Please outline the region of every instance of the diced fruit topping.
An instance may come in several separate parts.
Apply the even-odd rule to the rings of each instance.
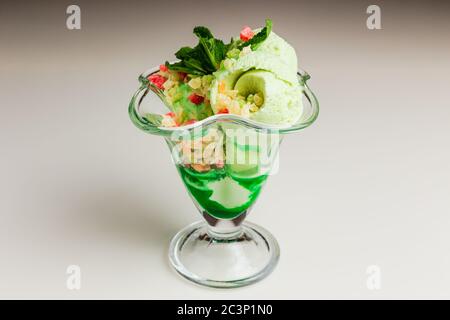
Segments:
[[[198,105],[202,103],[203,103],[204,99],[205,98],[194,93],[192,93],[188,98],[193,104]]]
[[[224,93],[225,91],[225,83],[224,81],[220,81],[218,87],[218,92],[220,93]]]
[[[258,107],[262,106],[262,105],[264,101],[262,97],[257,93],[255,95],[254,93],[253,100],[254,104]]]
[[[164,82],[163,87],[166,90],[168,90],[177,85],[177,83],[176,82],[169,79]]]
[[[178,124],[175,120],[175,116],[172,112],[168,112],[170,113],[164,115],[162,119],[161,124],[164,127],[174,127],[178,126]],[[172,114],[174,115],[171,115]]]
[[[195,77],[197,78],[192,78],[188,83],[191,88],[195,89],[199,89],[202,85],[202,78],[200,77]]]
[[[227,52],[227,56],[228,58],[232,58],[237,59],[239,57],[240,51],[239,49],[235,48]]]
[[[220,110],[219,109],[218,114],[228,114],[229,112],[230,111],[226,108],[224,108]]]
[[[240,39],[245,42],[253,38],[254,34],[254,33],[250,27],[246,26],[245,26],[240,33]]]
[[[201,164],[191,164],[192,168],[196,171],[201,172],[205,172],[210,170],[210,166],[209,165]]]
[[[162,72],[168,72],[168,69],[166,65],[162,64],[159,66],[159,70]]]
[[[189,125],[194,123],[197,122],[196,120],[192,119],[187,121],[186,120],[185,125]]]
[[[152,83],[157,87],[160,89],[163,89],[163,85],[166,81],[168,79],[164,77],[161,75],[157,74],[153,74],[148,77],[148,80]]]
[[[178,72],[178,76],[179,76],[181,81],[184,81],[185,77],[186,79],[187,73],[183,72]]]

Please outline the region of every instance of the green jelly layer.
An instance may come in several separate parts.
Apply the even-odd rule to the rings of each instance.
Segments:
[[[264,183],[267,179],[267,175],[253,176],[254,171],[249,172],[247,176],[245,172],[235,173],[230,166],[226,166],[222,169],[214,169],[204,173],[198,172],[183,166],[177,166],[179,172],[189,192],[206,212],[217,218],[226,219],[232,219],[240,215],[254,203],[258,196]]]

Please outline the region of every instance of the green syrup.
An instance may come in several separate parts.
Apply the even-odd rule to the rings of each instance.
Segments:
[[[191,195],[207,213],[217,218],[226,219],[232,219],[238,216],[247,210],[255,201],[259,195],[262,187],[267,178],[267,174],[255,176],[255,170],[250,170],[246,172],[235,173],[228,165],[221,169],[213,169],[207,172],[201,173],[183,166],[177,166],[179,172],[186,187]]]

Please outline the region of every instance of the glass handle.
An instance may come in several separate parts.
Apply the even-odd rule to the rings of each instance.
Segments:
[[[302,85],[306,85],[306,83],[311,77],[305,70],[299,69],[298,74],[300,77],[300,81]]]
[[[149,88],[147,84],[142,83],[140,88],[136,91],[131,100],[129,106],[129,115],[134,125],[140,129],[149,133],[159,133],[160,131],[157,124],[153,123],[147,119],[153,115],[155,119],[161,118],[161,115],[153,114],[149,114],[145,116],[147,117],[142,117],[139,112],[139,106],[142,99],[146,96],[149,91]]]

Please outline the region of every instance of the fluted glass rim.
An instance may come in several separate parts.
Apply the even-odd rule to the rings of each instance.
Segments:
[[[172,135],[173,133],[189,131],[199,128],[208,126],[218,122],[225,122],[237,124],[247,128],[268,133],[272,132],[280,134],[285,134],[297,132],[311,125],[317,119],[319,112],[319,103],[316,97],[307,84],[307,82],[310,78],[309,74],[303,70],[298,70],[297,74],[299,83],[303,86],[302,93],[310,105],[311,110],[310,114],[307,118],[292,125],[285,126],[273,125],[263,123],[232,114],[216,114],[191,124],[177,127],[166,127],[158,126],[152,123],[140,114],[139,107],[148,92],[152,92],[160,97],[162,103],[166,103],[163,91],[151,83],[148,79],[149,76],[159,71],[159,66],[148,69],[139,76],[140,86],[131,99],[129,106],[129,116],[134,125],[145,132],[156,135],[167,136]]]

